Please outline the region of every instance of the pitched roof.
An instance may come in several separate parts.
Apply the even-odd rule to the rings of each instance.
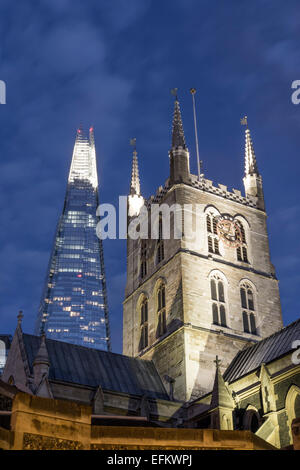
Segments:
[[[89,348],[51,339],[46,339],[46,344],[50,362],[49,379],[94,387],[101,385],[102,389],[137,395],[145,395],[148,397],[170,400],[153,362],[110,352]],[[39,349],[41,340],[40,336],[35,336],[27,334],[23,334],[23,340],[28,360],[29,366],[32,372],[33,363]]]
[[[300,319],[252,346],[240,351],[235,357],[223,375],[225,381],[231,382],[248,373],[260,367],[261,363],[268,363],[292,351],[292,342],[300,339]]]

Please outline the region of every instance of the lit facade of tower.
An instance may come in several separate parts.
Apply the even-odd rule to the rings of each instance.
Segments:
[[[90,128],[88,138],[84,136],[82,129],[78,129],[75,142],[63,210],[57,226],[52,252],[50,258],[47,275],[36,324],[35,334],[45,333],[50,338],[99,349],[110,350],[110,336],[102,240],[97,237],[96,228],[100,218],[95,214],[99,203],[98,194],[98,182],[93,128]]]
[[[247,127],[245,135],[245,172],[243,180],[245,196],[238,189],[229,190],[225,184],[214,185],[211,180],[191,174],[189,161],[190,155],[186,144],[179,103],[175,97],[171,148],[169,154],[170,168],[169,179],[144,203],[149,213],[154,205],[160,205],[162,225],[170,220],[170,237],[127,238],[127,281],[123,311],[123,354],[153,360],[166,387],[171,389],[176,399],[186,401],[209,393],[213,388],[215,371],[212,365],[217,354],[221,362],[222,374],[239,351],[282,329],[280,297],[275,270],[270,257],[263,189],[250,132]],[[184,229],[180,237],[175,236],[174,217],[186,205],[188,209],[183,215]],[[129,211],[128,226],[133,223],[137,214]],[[168,207],[169,218],[164,215]]]

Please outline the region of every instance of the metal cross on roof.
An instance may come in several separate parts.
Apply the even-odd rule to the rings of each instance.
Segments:
[[[216,368],[218,368],[220,366],[221,362],[222,361],[218,359],[218,355],[216,355],[216,359],[214,361],[215,365],[216,363]]]

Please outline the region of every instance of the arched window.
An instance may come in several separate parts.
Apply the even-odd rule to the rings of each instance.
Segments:
[[[141,240],[141,244],[140,269],[140,277],[143,278],[147,275],[147,241],[143,239]]]
[[[216,272],[211,278],[210,282],[211,290],[212,310],[213,324],[224,326],[227,326],[226,317],[226,307],[225,298],[224,281]]]
[[[248,256],[247,248],[247,244],[245,230],[242,223],[239,221],[237,221],[240,228],[242,239],[242,244],[237,249],[237,259],[244,262],[249,263]]]
[[[208,239],[208,249],[209,253],[212,253],[220,255],[219,246],[219,240],[217,232],[217,216],[209,212],[206,216],[207,233]]]
[[[289,435],[290,443],[292,443],[291,427],[292,423],[295,418],[300,418],[300,387],[294,384],[292,384],[289,389],[285,399],[285,408],[287,416],[287,425],[289,429]]]
[[[140,337],[140,345],[139,349],[141,350],[147,347],[148,345],[148,299],[145,297],[142,301],[140,305],[140,316],[141,320],[140,325],[141,332]]]
[[[159,221],[159,231],[157,245],[157,263],[160,263],[164,258],[164,244],[163,233],[162,220],[162,216],[160,216]]]
[[[257,334],[256,322],[255,313],[255,306],[253,288],[247,283],[245,282],[240,285],[240,293],[242,312],[243,326],[244,332],[253,334]]]
[[[166,309],[165,290],[165,286],[162,282],[159,287],[157,291],[157,337],[159,337],[166,333]]]
[[[300,418],[300,395],[298,394],[295,400],[294,406],[294,410],[295,416],[296,418]]]
[[[243,418],[243,429],[247,430],[251,430],[254,434],[258,430],[261,424],[261,418],[258,412],[254,407],[250,406],[245,412]]]

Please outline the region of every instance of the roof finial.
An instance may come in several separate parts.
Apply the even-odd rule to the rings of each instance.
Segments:
[[[218,358],[218,355],[216,355],[216,360],[215,358],[214,362],[216,365],[216,369],[219,369],[220,365],[222,361]]]
[[[254,150],[253,144],[248,126],[248,121],[247,116],[243,116],[245,117],[241,119],[241,124],[246,126],[245,135],[245,174],[246,176],[250,174],[251,175],[256,174],[258,177],[259,173],[256,158]]]
[[[138,165],[138,161],[136,147],[136,138],[132,138],[131,140],[130,138],[130,145],[133,146],[133,154],[132,167],[132,171],[130,189],[130,194],[136,194],[140,197],[140,182]]]
[[[171,90],[171,92],[175,97],[174,110],[173,118],[172,133],[172,149],[177,149],[175,148],[181,147],[186,150],[186,146],[184,133],[183,126],[180,109],[177,93],[178,88],[175,88]]]
[[[240,121],[241,125],[245,125],[247,129],[248,127],[248,119],[246,115],[244,117],[240,119]]]
[[[23,312],[24,311],[20,310],[17,317],[18,325],[19,326],[21,326],[23,317]]]
[[[178,93],[178,88],[173,88],[172,90],[171,88],[171,93],[174,97],[175,95],[175,101],[178,101],[178,95],[177,91]]]
[[[134,151],[136,151],[136,138],[131,138],[130,141],[130,145],[133,146]]]

